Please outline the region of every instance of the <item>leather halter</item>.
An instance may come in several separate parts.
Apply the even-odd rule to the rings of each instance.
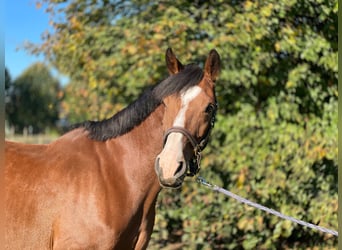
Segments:
[[[191,144],[193,148],[194,152],[194,157],[190,160],[189,164],[189,168],[187,174],[187,176],[193,176],[197,174],[199,172],[200,168],[201,152],[202,148],[201,147],[201,143],[198,143],[196,139],[192,136],[190,132],[182,127],[175,126],[168,129],[164,135],[163,144],[165,145],[168,135],[175,132],[183,134],[189,141]]]
[[[209,126],[206,132],[199,142],[192,135],[189,131],[182,127],[176,126],[170,128],[165,132],[163,140],[163,145],[165,145],[167,140],[168,135],[175,132],[183,134],[189,141],[191,144],[193,148],[194,153],[194,157],[190,160],[189,164],[189,168],[187,174],[187,176],[195,176],[200,170],[201,152],[206,146],[208,142],[211,129],[214,127],[216,113],[217,107],[217,103],[209,105],[209,106],[212,110],[212,115]]]

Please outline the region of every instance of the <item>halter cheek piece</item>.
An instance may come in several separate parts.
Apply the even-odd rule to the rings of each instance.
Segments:
[[[200,170],[201,152],[206,146],[209,140],[210,130],[214,127],[215,119],[215,115],[217,106],[216,104],[212,104],[213,111],[212,116],[209,127],[199,143],[197,141],[191,134],[188,130],[184,129],[186,128],[176,126],[172,127],[165,132],[163,140],[163,146],[166,143],[168,135],[174,132],[180,133],[184,135],[189,141],[191,144],[193,148],[194,153],[194,157],[190,160],[189,165],[189,169],[187,173],[187,176],[195,176]]]

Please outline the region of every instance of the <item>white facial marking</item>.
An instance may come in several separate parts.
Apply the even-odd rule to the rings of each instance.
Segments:
[[[201,88],[197,86],[194,86],[181,94],[181,108],[174,121],[173,126],[175,126],[184,127],[185,123],[185,114],[189,104],[192,100],[196,98],[201,91]]]

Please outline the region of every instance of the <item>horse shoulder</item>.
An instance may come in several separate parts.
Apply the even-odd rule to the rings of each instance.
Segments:
[[[120,143],[115,146],[117,152],[113,152],[106,142],[98,142],[82,136],[78,137],[68,135],[53,143],[48,150],[49,154],[53,155],[52,151],[57,150],[66,152],[60,160],[55,162],[55,185],[59,185],[61,199],[63,199],[58,217],[54,220],[53,224],[52,237],[51,241],[55,249],[63,249],[71,244],[76,248],[84,249],[87,248],[104,249],[111,248],[120,242],[123,234],[129,222],[131,208],[134,207],[134,202],[129,195],[130,190],[124,170],[120,166]],[[73,228],[78,228],[77,232]]]

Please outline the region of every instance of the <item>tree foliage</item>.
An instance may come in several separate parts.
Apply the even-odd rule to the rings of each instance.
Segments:
[[[8,72],[7,68],[5,68],[5,91],[7,91],[10,87],[12,81],[9,71]]]
[[[12,83],[12,79],[10,74],[6,67],[5,68],[5,105],[10,104],[8,103],[12,100],[9,99],[11,98],[10,95],[11,87]]]
[[[43,132],[46,127],[54,128],[57,125],[55,124],[59,117],[59,103],[61,95],[59,82],[52,76],[48,67],[41,63],[37,63],[32,65],[17,78],[13,82],[9,83],[7,93],[8,101],[6,104],[6,116],[11,126],[14,126],[16,132],[22,132],[24,128],[31,127],[33,133]]]
[[[202,174],[212,181],[246,197],[290,215],[329,227],[337,229],[337,16],[338,2],[334,0],[196,1],[177,0],[173,1],[83,0],[43,0],[48,6],[55,32],[45,34],[43,44],[30,46],[32,53],[43,53],[50,62],[71,79],[64,104],[65,115],[74,121],[107,117],[134,99],[143,88],[159,81],[167,74],[164,61],[164,50],[171,46],[183,62],[203,63],[209,49],[216,48],[221,55],[223,67],[217,86],[219,114],[210,145],[204,154]],[[241,205],[218,194],[214,194],[192,182],[187,182],[181,191],[163,191],[159,203],[156,225],[151,247],[158,249],[170,243],[180,243],[184,249],[204,248],[255,249],[304,248],[318,246],[329,248],[336,246],[338,239],[294,225]]]

